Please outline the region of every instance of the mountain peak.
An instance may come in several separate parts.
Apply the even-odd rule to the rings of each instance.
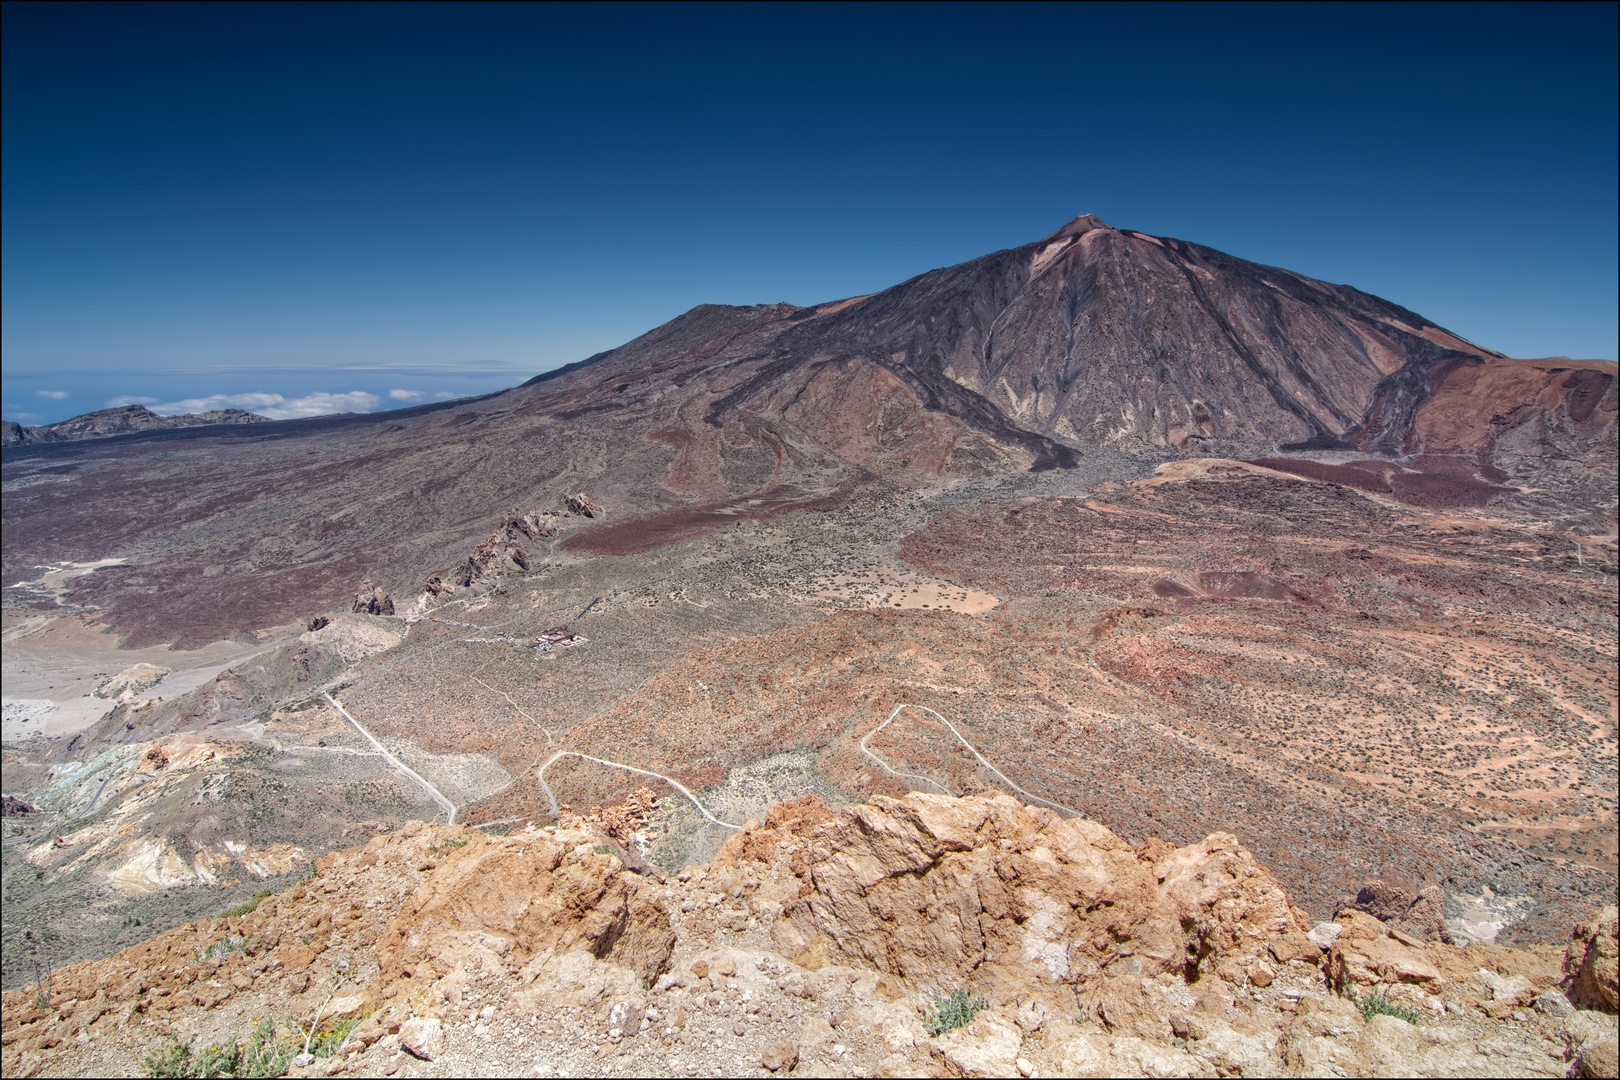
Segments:
[[[1108,229],[1112,227],[1093,214],[1087,213],[1077,216],[1056,231],[1044,238],[1043,242],[1074,236],[1078,236],[1090,231],[1098,229]]]

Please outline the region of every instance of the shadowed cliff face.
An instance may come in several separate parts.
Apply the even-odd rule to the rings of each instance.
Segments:
[[[1087,214],[1043,240],[921,275],[875,295],[808,307],[703,305],[625,345],[488,397],[381,414],[139,432],[83,442],[7,448],[4,563],[7,587],[39,576],[41,563],[121,557],[127,562],[75,581],[72,598],[102,608],[134,641],[198,643],[343,604],[366,574],[387,591],[413,597],[431,576],[448,574],[504,514],[558,508],[565,490],[589,492],[610,518],[560,542],[582,555],[652,550],[741,522],[838,507],[865,489],[925,488],[966,478],[1073,467],[1088,444],[1154,453],[1274,454],[1273,447],[1415,455],[1436,461],[1465,504],[1500,500],[1516,485],[1550,491],[1570,505],[1611,507],[1616,404],[1612,362],[1508,361],[1381,299],[1181,241],[1113,229]],[[1350,469],[1346,482],[1365,487],[1364,472]]]

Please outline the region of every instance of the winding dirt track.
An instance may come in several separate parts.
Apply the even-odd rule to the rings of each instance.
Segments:
[[[328,692],[322,691],[321,696],[336,709],[390,762],[401,772],[413,779],[427,791],[447,812],[447,824],[454,825],[457,807],[435,787],[419,774],[410,768],[393,755],[368,731]]]
[[[868,740],[880,732],[892,722],[902,709],[911,708],[931,714],[948,728],[956,739],[973,754],[978,761],[1029,802],[1038,803],[1075,817],[1083,816],[1079,811],[1033,795],[1013,782],[981,755],[977,749],[944,717],[933,709],[908,703],[898,704],[880,725],[861,739],[859,744],[860,750],[886,771],[899,778],[921,780],[941,789],[947,795],[954,794],[932,779],[915,774],[900,773],[890,767],[886,761],[867,747]]]
[[[545,793],[552,813],[558,813],[560,808],[556,798],[544,779],[544,771],[558,759],[565,757],[575,757],[612,767],[663,780],[684,794],[708,821],[729,829],[740,830],[742,826],[724,822],[715,817],[708,811],[688,788],[671,778],[657,772],[602,759],[581,753],[569,751],[560,751],[551,755],[538,769],[536,778]]]
[[[885,720],[860,740],[860,749],[888,773],[899,778],[921,781],[941,789],[946,795],[953,794],[926,776],[897,772],[882,758],[867,747],[868,740],[888,726],[903,708],[912,708],[929,713],[945,725],[981,764],[1028,801],[1038,803],[1075,817],[1082,816],[1079,811],[1035,796],[1012,781],[980,754],[978,750],[943,716],[931,708],[903,702],[896,706]],[[686,797],[710,823],[738,831],[744,826],[724,822],[713,815],[688,788],[672,778],[657,772],[572,751],[557,751],[538,767],[536,778],[547,798],[552,814],[558,813],[561,807],[544,778],[545,769],[561,758],[573,757],[665,781]]]

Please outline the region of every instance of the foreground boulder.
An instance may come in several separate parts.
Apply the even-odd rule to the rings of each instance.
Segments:
[[[1609,905],[1576,927],[1564,956],[1563,971],[1569,986],[1568,997],[1577,1006],[1613,1013],[1620,1009],[1620,907]]]
[[[1359,910],[1315,927],[1235,838],[1221,833],[1178,849],[1156,840],[1132,847],[1104,828],[990,794],[959,799],[916,793],[835,812],[811,797],[781,805],[731,838],[714,861],[665,880],[586,819],[499,836],[418,822],[317,860],[314,878],[246,910],[180,927],[105,960],[57,970],[50,983],[4,994],[4,1076],[126,1074],[152,1054],[225,1043],[272,1024],[297,1074],[749,1074],[1186,1076],[1205,1075],[1613,1075],[1616,916],[1612,907],[1577,926],[1568,950],[1428,943]]]
[[[1006,1002],[1044,995],[1072,999],[1072,987],[1102,979],[1140,980],[1167,973],[1190,982],[1215,975],[1238,980],[1280,940],[1302,940],[1309,924],[1281,887],[1230,834],[1219,833],[1179,850],[1157,841],[1134,849],[1101,825],[1022,805],[1009,796],[954,798],[914,792],[900,800],[880,798],[826,822],[774,810],[765,828],[731,842],[721,857],[790,867],[801,884],[777,929],[777,940],[789,954],[808,964],[829,958],[861,963],[927,987],[964,987]]]
[[[477,838],[479,842],[451,848],[434,874],[411,895],[377,944],[378,984],[389,997],[402,995],[419,1009],[432,1008],[429,987],[458,969],[485,960],[507,967],[521,967],[536,957],[582,952],[632,972],[645,984],[666,971],[676,938],[653,882],[625,869],[617,855],[600,853],[586,835],[550,832],[503,838]]]

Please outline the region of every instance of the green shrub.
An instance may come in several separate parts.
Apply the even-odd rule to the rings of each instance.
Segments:
[[[988,1006],[985,997],[971,997],[964,991],[958,990],[946,998],[935,996],[933,1005],[926,1011],[925,1024],[931,1037],[962,1027],[969,1023],[977,1013]]]
[[[241,917],[252,913],[264,899],[275,894],[276,890],[271,889],[258,892],[249,900],[239,905],[222,912],[220,917],[227,918]]]
[[[253,1020],[253,1032],[244,1040],[236,1036],[224,1043],[197,1049],[194,1036],[183,1043],[173,1036],[160,1048],[145,1058],[145,1076],[152,1077],[197,1078],[233,1077],[277,1077],[284,1074],[304,1048],[306,1033],[295,1026],[281,1026],[266,1020]],[[361,1018],[354,1018],[326,1031],[317,1030],[308,1040],[308,1051],[315,1059],[328,1058],[337,1053]]]
[[[144,1063],[147,1077],[203,1078],[226,1077],[275,1077],[283,1075],[300,1048],[289,1036],[277,1037],[276,1025],[255,1020],[253,1033],[244,1041],[233,1035],[228,1042],[197,1049],[194,1035],[183,1043],[171,1035],[166,1044],[147,1056]]]
[[[212,943],[198,956],[198,960],[206,960],[212,958],[224,958],[235,952],[244,952],[248,937],[233,935],[229,935],[219,941]]]
[[[1422,1018],[1421,1014],[1392,1002],[1384,991],[1378,990],[1354,1000],[1365,1020],[1370,1021],[1375,1015],[1386,1015],[1395,1017],[1414,1025],[1418,1024]]]
[[[315,1058],[327,1058],[338,1052],[351,1032],[361,1021],[364,1017],[356,1017],[340,1023],[337,1027],[327,1031],[318,1031],[310,1041],[309,1051]]]

